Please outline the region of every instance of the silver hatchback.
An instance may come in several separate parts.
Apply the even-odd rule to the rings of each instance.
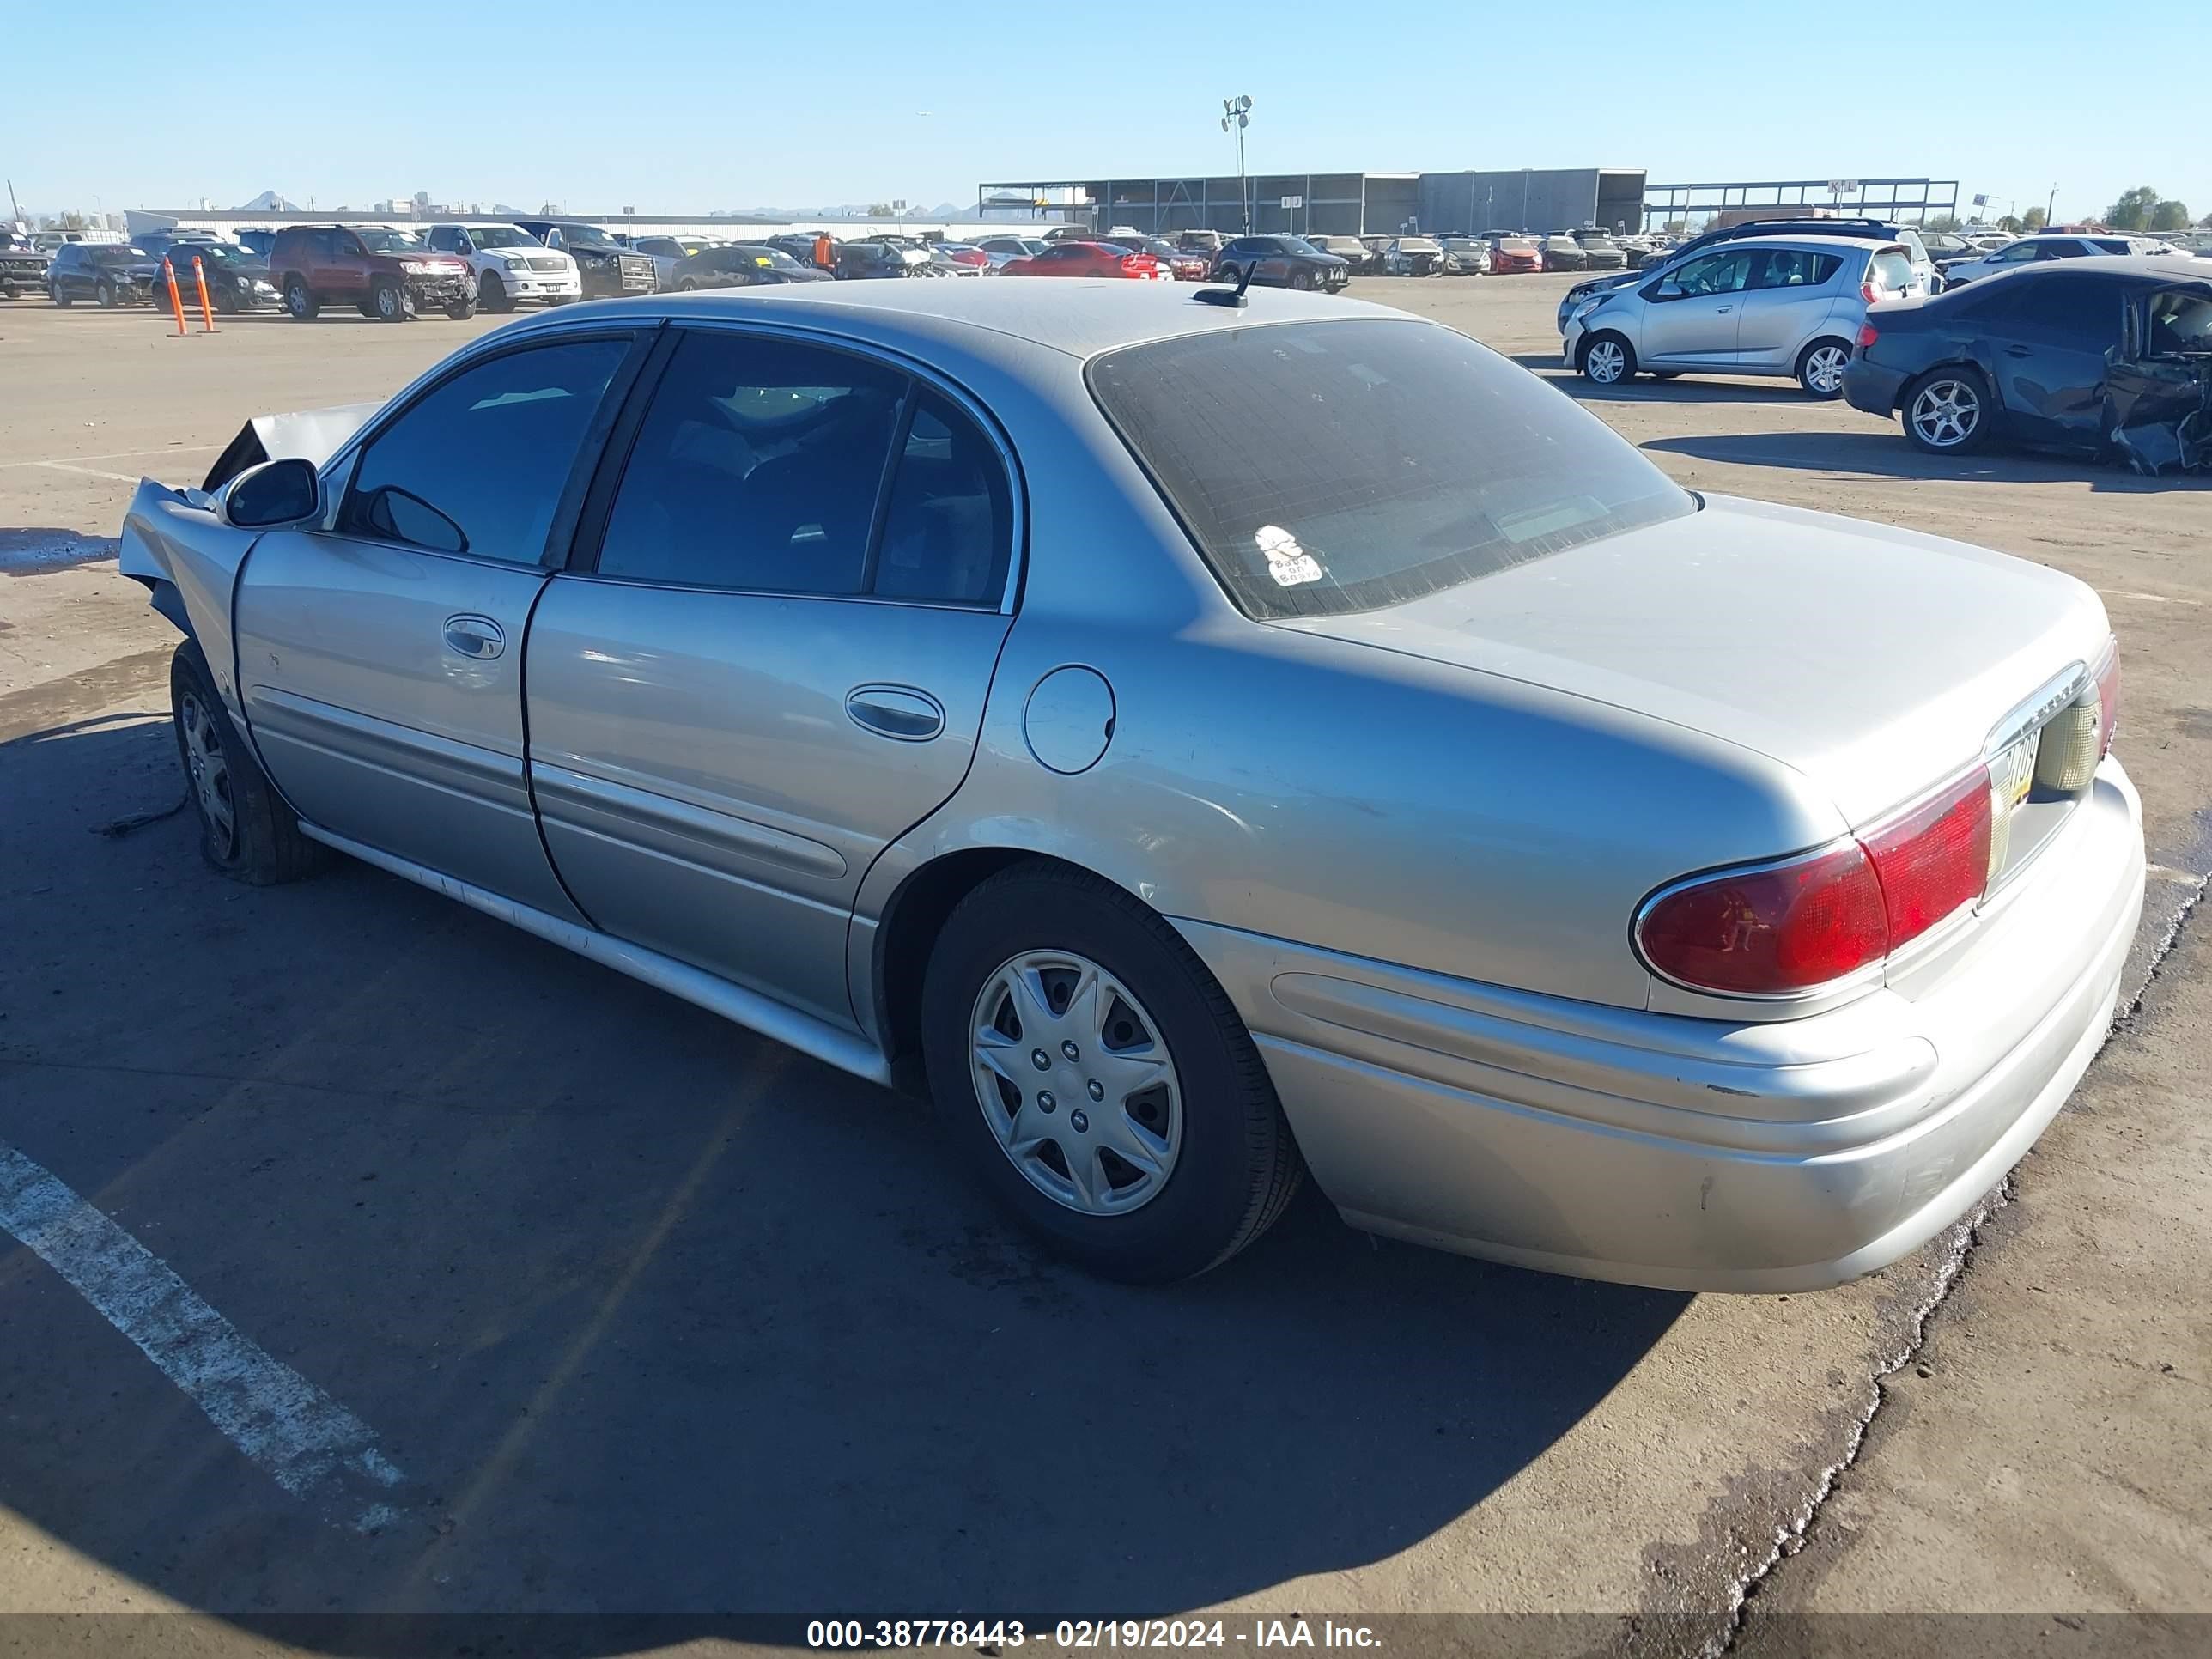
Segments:
[[[1565,362],[1598,386],[1625,383],[1642,369],[1664,379],[1691,372],[1794,378],[1814,398],[1836,398],[1869,303],[1921,292],[1907,248],[1832,236],[1735,241],[1669,267],[1651,278],[1594,296],[1568,316],[1562,332]]]

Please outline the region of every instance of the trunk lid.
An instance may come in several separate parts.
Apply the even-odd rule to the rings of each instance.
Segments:
[[[1804,774],[1858,827],[1979,758],[1995,726],[2070,665],[2094,662],[2109,630],[2097,595],[2074,578],[2011,556],[1931,536],[1771,504],[1714,495],[1704,511],[1547,556],[1443,592],[1371,612],[1273,623],[1526,681],[1644,714],[1752,749]]]

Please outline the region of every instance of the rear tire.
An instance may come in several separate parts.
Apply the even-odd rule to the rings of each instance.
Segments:
[[[1944,455],[1967,453],[1981,447],[1988,440],[1995,402],[1986,380],[1973,368],[1951,367],[1929,371],[1906,386],[1900,401],[1900,417],[1907,440],[1924,453]]]
[[[269,885],[301,879],[329,862],[329,850],[301,832],[296,818],[284,805],[235,729],[216,692],[199,646],[189,640],[176,649],[172,664],[172,722],[201,836],[202,855],[219,873],[249,885]]]
[[[311,320],[319,313],[320,306],[301,278],[295,276],[287,279],[283,292],[284,307],[289,315],[297,321]]]
[[[1593,384],[1607,386],[1624,385],[1632,380],[1637,372],[1635,352],[1627,340],[1617,332],[1605,331],[1593,336],[1583,343],[1579,354],[1578,368],[1583,377]]]
[[[1849,361],[1852,348],[1849,343],[1835,337],[1814,340],[1802,350],[1796,364],[1796,379],[1808,395],[1820,400],[1832,400],[1843,395],[1843,372]]]
[[[945,1133],[980,1184],[1052,1249],[1102,1276],[1138,1283],[1168,1282],[1206,1272],[1249,1244],[1282,1213],[1304,1169],[1260,1054],[1226,994],[1173,927],[1121,889],[1086,872],[1040,860],[1017,865],[987,880],[957,907],[938,937],[925,976],[921,1027],[931,1095]],[[1151,1168],[1121,1158],[1122,1146]]]

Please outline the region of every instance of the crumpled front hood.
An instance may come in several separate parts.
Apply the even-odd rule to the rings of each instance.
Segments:
[[[1546,556],[1431,596],[1370,612],[1278,624],[1510,678],[1627,708],[1753,750],[1804,773],[1853,824],[1863,823],[1978,757],[1994,725],[2070,664],[2094,661],[2109,629],[2094,591],[2059,572],[1968,544],[1855,520],[1717,495],[1703,511]]]

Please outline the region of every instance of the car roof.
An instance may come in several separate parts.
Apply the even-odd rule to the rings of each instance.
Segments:
[[[1352,318],[1438,325],[1402,311],[1352,299],[1273,289],[1251,290],[1244,309],[1200,303],[1190,286],[1076,277],[1054,282],[828,283],[775,289],[643,296],[573,305],[508,326],[503,335],[605,323],[616,319],[769,320],[842,332],[928,361],[934,345],[997,358],[1011,343],[1083,358],[1137,343],[1236,327]]]
[[[2212,263],[2187,256],[2098,255],[2038,264],[1987,280],[2011,281],[2053,275],[2100,274],[2133,279],[2148,286],[2161,286],[2179,280],[2212,284]]]

